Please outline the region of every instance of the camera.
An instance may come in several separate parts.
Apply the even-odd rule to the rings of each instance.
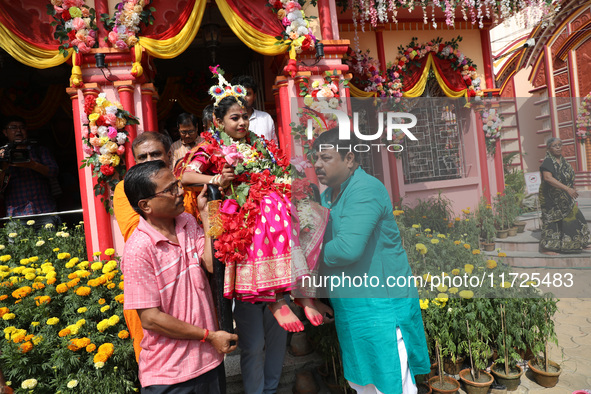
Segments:
[[[7,162],[11,164],[26,163],[31,161],[30,148],[31,142],[27,141],[20,142],[11,142],[1,147],[0,148],[0,162]]]

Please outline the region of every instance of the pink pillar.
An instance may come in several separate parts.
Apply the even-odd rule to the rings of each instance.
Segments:
[[[290,114],[290,99],[288,89],[288,80],[284,77],[277,77],[277,83],[274,87],[274,92],[277,110],[277,128],[280,145],[283,151],[290,155],[292,154],[291,137],[291,128],[290,123],[291,119]]]
[[[488,165],[487,160],[487,151],[486,146],[485,135],[482,126],[482,121],[479,113],[475,110],[476,124],[476,128],[478,149],[478,153],[480,170],[481,182],[484,196],[489,204],[491,203],[491,193],[489,181]],[[497,151],[500,151],[500,147],[497,147]]]
[[[144,131],[157,131],[158,124],[154,122],[157,119],[154,115],[155,110],[154,106],[153,97],[155,90],[154,85],[150,83],[141,85],[142,101],[142,112],[144,123],[143,127]]]
[[[98,21],[100,19],[100,15],[105,14],[109,14],[109,9],[108,0],[95,0],[94,5],[95,3],[95,8],[97,19],[98,35],[97,40],[100,48],[106,48],[110,45],[103,39],[107,38],[108,34],[105,28],[103,23]]]
[[[487,89],[495,89],[493,72],[492,65],[492,52],[490,40],[490,31],[488,27],[485,27],[485,29],[480,30],[481,46],[482,50],[483,62],[483,67],[486,85]]]
[[[117,90],[124,110],[128,111],[130,114],[135,116],[134,101],[134,86],[133,81],[118,81],[113,83],[113,85]],[[131,142],[136,138],[137,134],[136,125],[127,125],[125,129],[128,132],[129,140],[125,145],[126,150],[125,159],[126,168],[131,168],[135,163],[131,149]]]
[[[322,40],[334,40],[332,23],[337,23],[331,20],[330,4],[330,0],[318,0],[317,4],[319,15],[320,24]]]

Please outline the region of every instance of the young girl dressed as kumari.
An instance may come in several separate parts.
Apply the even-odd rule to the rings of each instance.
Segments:
[[[225,264],[224,296],[250,302],[268,302],[273,315],[284,329],[292,332],[303,331],[303,324],[291,310],[284,299],[284,294],[289,291],[296,297],[295,302],[303,307],[307,318],[314,325],[323,324],[323,317],[318,308],[326,306],[314,300],[314,289],[302,287],[303,278],[314,275],[328,218],[328,211],[305,196],[306,182],[300,179],[292,181],[290,174],[292,167],[288,158],[277,146],[275,142],[262,139],[249,131],[249,117],[246,110],[244,98],[246,91],[241,85],[232,86],[228,84],[217,66],[209,68],[218,79],[218,85],[214,85],[209,91],[215,100],[214,117],[215,131],[203,133],[204,142],[191,150],[175,167],[175,175],[186,185],[196,183],[209,183],[222,186],[226,196],[217,213],[210,214],[217,258]],[[292,205],[292,199],[298,202]],[[191,198],[190,192],[186,198]]]

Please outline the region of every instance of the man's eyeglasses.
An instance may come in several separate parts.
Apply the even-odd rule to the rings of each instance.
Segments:
[[[198,130],[194,129],[190,129],[186,130],[179,130],[179,133],[182,134],[191,134],[196,132]]]
[[[179,191],[184,189],[183,188],[180,180],[178,180],[165,189],[150,196],[148,196],[142,199],[150,199],[158,196],[167,194],[174,197],[174,196],[178,195]]]
[[[7,130],[15,131],[20,130],[26,130],[26,126],[22,125],[11,125],[6,127]]]

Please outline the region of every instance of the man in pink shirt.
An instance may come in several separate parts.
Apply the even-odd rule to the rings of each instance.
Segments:
[[[237,335],[217,330],[213,302],[205,270],[212,271],[211,242],[192,215],[184,213],[182,186],[163,161],[151,161],[136,165],[129,170],[125,178],[124,189],[131,205],[141,216],[137,229],[126,243],[122,263],[124,278],[125,309],[137,309],[144,332],[139,361],[139,377],[143,393],[220,393],[216,368],[223,362],[223,354],[233,351],[237,346],[229,343],[238,339]],[[198,199],[198,206],[205,229],[209,228],[205,192],[201,192]]]

